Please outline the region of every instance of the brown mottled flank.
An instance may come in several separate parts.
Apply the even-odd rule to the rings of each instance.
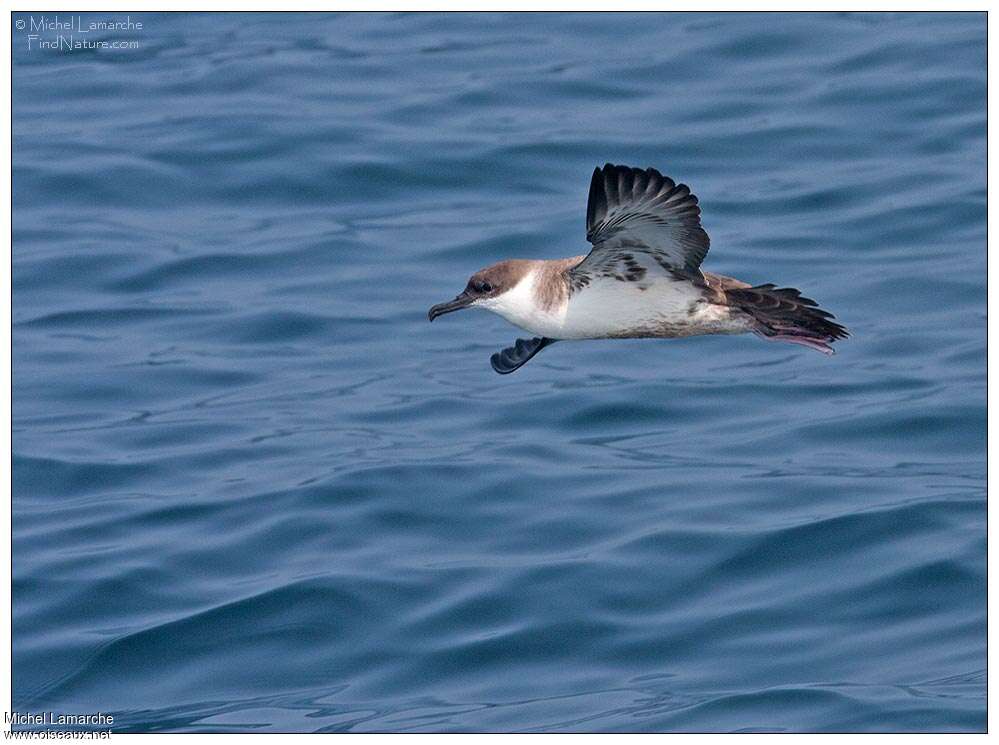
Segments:
[[[704,330],[698,330],[689,324],[679,324],[664,322],[632,327],[626,331],[606,335],[601,338],[612,339],[639,338],[678,338],[703,334]]]

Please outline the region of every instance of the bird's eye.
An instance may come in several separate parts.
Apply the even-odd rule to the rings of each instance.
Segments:
[[[493,288],[490,283],[486,282],[480,283],[479,291],[486,293],[491,292]]]

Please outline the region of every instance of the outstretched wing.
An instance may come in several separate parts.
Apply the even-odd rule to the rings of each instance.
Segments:
[[[570,272],[576,284],[585,285],[594,277],[607,276],[625,280],[642,278],[651,266],[671,274],[701,280],[699,267],[709,248],[709,237],[701,226],[699,202],[686,185],[676,183],[653,168],[641,169],[607,164],[594,170],[590,188],[587,212],[587,239],[594,246],[586,258]]]

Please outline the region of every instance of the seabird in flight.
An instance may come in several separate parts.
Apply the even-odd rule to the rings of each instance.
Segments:
[[[848,336],[847,330],[798,290],[769,284],[754,285],[732,278],[703,271],[699,268],[709,248],[709,239],[700,222],[699,202],[686,185],[678,184],[653,168],[643,169],[607,164],[593,172],[587,209],[586,236],[593,248],[584,256],[550,260],[508,259],[476,272],[456,299],[431,307],[428,320],[468,307],[486,308],[533,335],[491,356],[491,365],[500,374],[513,373],[549,344],[562,340],[631,338],[673,338],[707,334],[738,334],[752,332],[768,340],[792,342],[832,355],[831,343]]]

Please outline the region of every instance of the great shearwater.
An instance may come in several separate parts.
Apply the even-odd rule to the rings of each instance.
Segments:
[[[768,340],[792,342],[832,355],[831,343],[848,336],[847,330],[798,290],[769,284],[754,285],[721,275],[701,271],[700,266],[709,248],[709,237],[701,225],[698,201],[685,184],[678,184],[655,169],[641,169],[608,164],[594,170],[590,187],[586,220],[586,237],[593,247],[587,255],[553,260],[509,259],[475,272],[456,299],[431,307],[428,320],[468,307],[486,308],[533,335],[491,356],[491,365],[500,375],[514,372],[545,347],[559,340],[631,338],[673,338],[709,334],[738,334],[752,332]]]

